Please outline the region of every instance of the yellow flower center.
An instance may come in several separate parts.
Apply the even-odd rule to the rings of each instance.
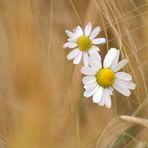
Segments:
[[[87,51],[91,48],[92,44],[92,42],[89,37],[85,36],[80,36],[77,41],[78,47],[81,51]]]
[[[96,76],[97,79],[97,83],[101,86],[105,88],[108,87],[112,86],[113,83],[115,78],[114,72],[110,69],[108,68],[103,68],[99,70]]]

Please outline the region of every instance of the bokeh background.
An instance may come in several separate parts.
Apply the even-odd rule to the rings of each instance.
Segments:
[[[148,132],[147,127],[139,124],[139,120],[134,119],[128,121],[127,125],[134,123],[131,127],[127,127],[121,132],[117,133],[116,142],[112,143],[108,146],[97,144],[100,138],[102,138],[104,133],[109,135],[102,143],[106,143],[117,131],[117,126],[121,124],[120,130],[124,121],[116,122],[107,128],[110,123],[115,120],[117,116],[126,115],[129,117],[138,117],[143,124],[148,116],[147,108],[148,96],[148,31],[148,0],[0,0],[0,148],[92,148],[96,147],[101,148],[109,147],[120,148],[124,147],[133,148],[137,145],[143,148],[146,144],[142,141],[148,142]],[[107,109],[92,103],[91,98],[83,98],[83,87],[81,81],[82,76],[80,72],[81,64],[76,66],[66,59],[66,55],[71,50],[62,48],[67,39],[65,30],[71,30],[78,25],[84,26],[91,21],[94,27],[99,25],[102,29],[100,36],[105,36],[108,40],[108,44],[101,46],[100,54],[104,57],[107,51],[111,47],[115,47],[120,49],[123,57],[129,58],[130,61],[125,70],[132,74],[137,87],[130,97],[124,97],[116,92],[112,99],[112,109]]]

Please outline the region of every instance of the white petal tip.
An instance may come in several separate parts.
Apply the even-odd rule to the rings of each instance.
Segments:
[[[125,59],[128,64],[129,60],[130,59]]]
[[[81,71],[82,74],[83,72],[83,68],[85,67],[82,67],[80,71]]]
[[[125,96],[129,97],[131,94],[131,90],[130,93],[126,95]]]
[[[98,104],[100,102],[93,100],[93,103],[97,103]]]
[[[83,95],[85,96],[83,97],[89,98],[88,93],[87,95],[86,90]]]
[[[67,56],[66,59],[68,60],[72,60]]]
[[[136,87],[136,84],[135,83],[133,89],[137,88]]]
[[[74,60],[73,64],[76,65],[77,65],[81,62],[75,62]]]
[[[108,42],[106,41],[108,40],[104,38],[104,43]]]
[[[63,48],[67,48],[67,47],[64,43]]]

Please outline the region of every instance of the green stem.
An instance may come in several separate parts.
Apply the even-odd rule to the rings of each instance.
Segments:
[[[81,94],[81,95],[76,111],[76,131],[77,143],[77,147],[80,148],[81,148],[80,135],[80,119],[81,105],[83,97],[83,94]]]
[[[72,107],[72,97],[71,93],[72,87],[72,80],[74,72],[75,67],[73,67],[71,73],[68,85],[68,103],[69,109],[71,113],[72,114],[73,114]]]

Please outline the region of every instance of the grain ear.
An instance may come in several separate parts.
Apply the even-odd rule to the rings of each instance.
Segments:
[[[146,119],[134,117],[128,116],[120,116],[115,118],[114,118],[106,127],[99,138],[96,144],[96,148],[108,148],[112,146],[116,141],[117,140],[119,135],[120,135],[129,128],[135,125],[140,125],[144,127],[148,128],[148,120]]]

